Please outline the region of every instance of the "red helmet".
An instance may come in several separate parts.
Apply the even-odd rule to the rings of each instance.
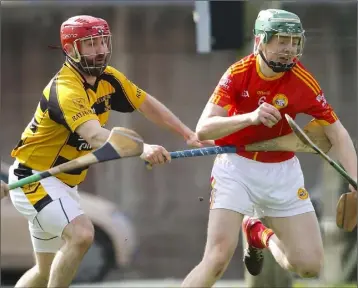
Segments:
[[[103,19],[91,16],[83,15],[72,17],[62,23],[60,32],[61,44],[63,50],[69,59],[71,63],[87,74],[94,76],[99,76],[104,70],[108,64],[111,54],[111,32],[108,23]],[[107,46],[104,51],[89,53],[84,53],[81,50],[82,41],[91,41],[92,43],[93,50],[96,50],[94,46],[94,40],[99,38],[101,45]]]

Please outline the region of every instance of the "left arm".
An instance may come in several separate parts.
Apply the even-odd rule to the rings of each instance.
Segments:
[[[353,142],[348,132],[344,127],[338,119],[336,122],[330,125],[324,126],[324,130],[327,136],[332,144],[331,150],[334,155],[342,165],[346,171],[353,179],[357,181],[357,156]]]
[[[147,119],[160,126],[168,128],[172,131],[182,136],[185,140],[189,140],[193,136],[194,132],[179,120],[179,118],[172,113],[168,108],[159,101],[153,97],[151,95],[147,94],[146,98],[138,109]]]
[[[133,83],[123,74],[114,68],[110,68],[110,71],[118,84],[118,94],[124,93],[127,100],[127,105],[123,105],[123,100],[119,97],[114,97],[112,104],[112,109],[121,112],[131,112],[135,110],[140,112],[148,119],[158,125],[167,128],[183,137],[188,145],[192,146],[201,147],[203,146],[197,138],[196,134],[174,115],[166,106]]]
[[[330,105],[327,101],[321,88],[317,94],[312,94],[308,96],[307,107],[305,113],[315,117],[318,121],[323,126],[325,133],[332,144],[331,150],[334,157],[338,160],[349,175],[355,180],[357,180],[357,156],[352,139],[349,134],[340,121]],[[353,187],[349,187],[353,191]]]

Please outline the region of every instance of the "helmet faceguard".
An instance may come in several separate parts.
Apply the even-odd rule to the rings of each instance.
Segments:
[[[257,19],[256,18],[254,33],[255,37],[254,54],[259,54],[267,65],[275,72],[282,72],[287,71],[293,68],[302,55],[305,40],[304,31],[300,20],[297,15],[283,10],[273,9],[268,9],[260,12]],[[262,44],[265,44],[264,49]]]
[[[79,69],[79,70],[88,75],[97,77],[101,75],[107,66],[110,60],[112,49],[111,33],[108,25],[106,21],[102,19],[84,15],[85,16],[76,16],[69,19],[62,24],[60,33],[62,48],[67,57],[68,61]]]

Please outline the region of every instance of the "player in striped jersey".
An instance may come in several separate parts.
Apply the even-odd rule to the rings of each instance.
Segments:
[[[202,147],[195,133],[185,125],[167,108],[157,100],[128,80],[121,72],[107,65],[111,55],[111,33],[106,20],[90,16],[74,16],[63,23],[60,30],[62,48],[67,60],[60,70],[45,88],[32,120],[22,134],[21,140],[11,153],[16,159],[9,172],[9,182],[11,183],[38,171],[42,171],[77,158],[104,144],[111,131],[104,128],[109,118],[109,112],[113,110],[124,113],[139,111],[148,119],[175,132],[185,139],[188,145]],[[77,187],[85,178],[88,169],[79,169],[74,171],[45,179],[39,182],[10,191],[10,197],[17,210],[29,220],[29,225],[36,261],[36,265],[22,276],[15,287],[68,287],[71,282],[82,259],[93,241],[94,229],[91,222],[81,209]],[[145,144],[142,158],[152,164],[159,164],[170,161],[170,154],[161,146]]]
[[[323,248],[317,219],[308,193],[305,188],[303,174],[297,157],[291,152],[239,152],[235,154],[220,155],[216,159],[212,170],[211,181],[212,189],[206,248],[202,261],[184,280],[182,287],[211,287],[224,273],[237,246],[241,224],[247,240],[247,247],[244,257],[244,261],[249,272],[254,276],[261,272],[263,260],[262,249],[269,249],[279,264],[285,269],[293,271],[303,277],[314,277],[320,274],[323,261]],[[303,50],[304,40],[304,31],[298,16],[285,10],[268,9],[260,12],[256,21],[254,32],[255,38],[254,53],[235,63],[225,72],[205,108],[197,125],[197,132],[201,140],[215,140],[217,145],[243,145],[288,134],[292,131],[282,115],[287,114],[293,118],[300,113],[311,115],[322,124],[338,159],[353,178],[357,179],[357,156],[351,138],[328,103],[320,86],[313,76],[304,67],[299,60]],[[259,220],[259,216],[267,218],[270,228],[265,227]]]

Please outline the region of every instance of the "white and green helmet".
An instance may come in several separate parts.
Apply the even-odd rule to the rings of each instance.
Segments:
[[[281,72],[289,70],[295,65],[297,61],[302,55],[305,37],[303,28],[299,17],[295,14],[284,10],[276,9],[269,9],[260,11],[255,22],[254,31],[255,39],[254,54],[260,54],[263,59],[272,70],[276,72]],[[273,36],[284,37],[291,37],[291,43],[294,38],[299,38],[298,46],[295,55],[288,55],[281,51],[271,52],[278,55],[289,56],[294,60],[290,63],[282,63],[278,61],[267,61],[261,50],[259,48],[261,43],[267,44],[271,40]]]

